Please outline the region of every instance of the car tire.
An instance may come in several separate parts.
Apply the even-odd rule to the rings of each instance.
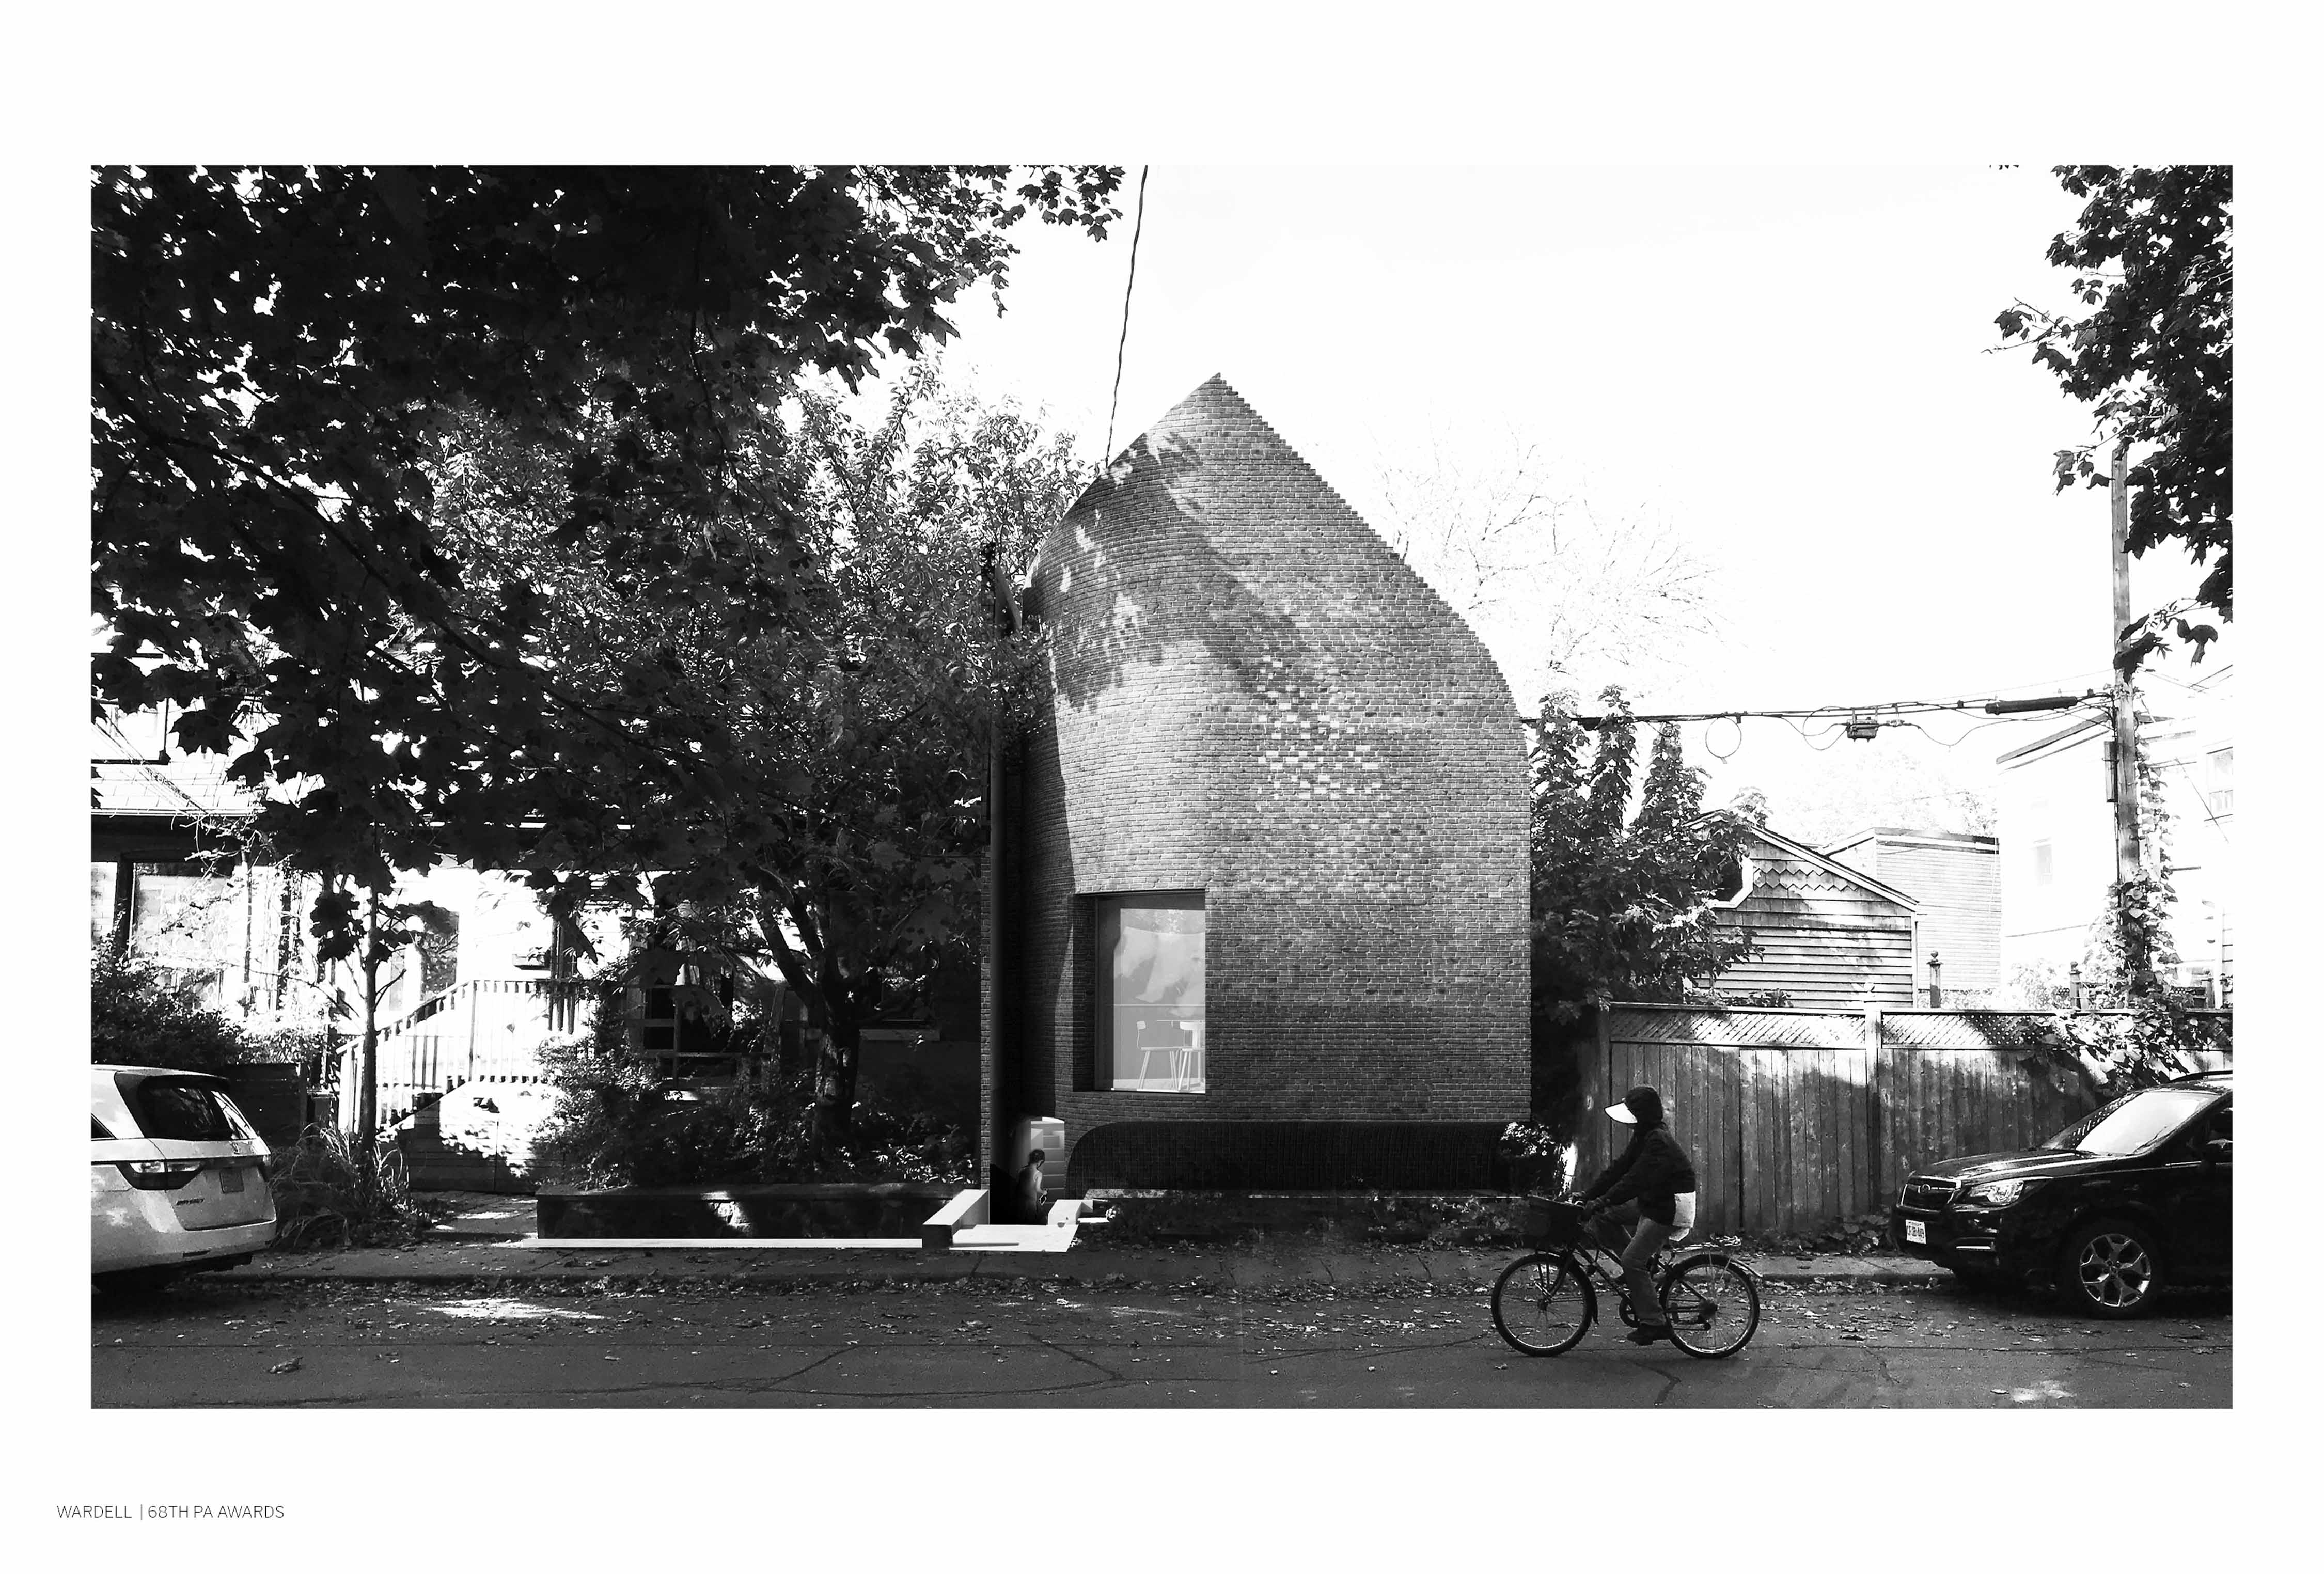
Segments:
[[[142,1268],[93,1274],[92,1282],[97,1292],[110,1295],[124,1296],[157,1293],[167,1286],[176,1276],[176,1270],[166,1268]]]
[[[2147,1226],[2120,1218],[2103,1218],[2079,1226],[2060,1247],[2056,1274],[2057,1289],[2079,1312],[2098,1319],[2129,1319],[2151,1314],[2155,1309],[2164,1283],[2153,1233]]]

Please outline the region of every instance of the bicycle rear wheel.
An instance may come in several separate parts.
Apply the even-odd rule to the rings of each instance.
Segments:
[[[1761,1311],[1755,1284],[1748,1272],[1724,1256],[1706,1256],[1686,1258],[1674,1265],[1661,1284],[1660,1296],[1673,1342],[1691,1356],[1709,1359],[1724,1358],[1741,1349],[1754,1335]]]
[[[1535,1253],[1508,1265],[1495,1284],[1491,1299],[1495,1324],[1502,1338],[1513,1348],[1530,1356],[1555,1356],[1570,1348],[1582,1338],[1596,1315],[1595,1289],[1569,1254]]]

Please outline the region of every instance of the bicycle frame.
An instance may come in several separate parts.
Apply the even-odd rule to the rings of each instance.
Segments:
[[[1600,1293],[1615,1295],[1618,1313],[1625,1323],[1636,1327],[1636,1315],[1630,1305],[1627,1283],[1612,1248],[1584,1235],[1563,1246],[1540,1246],[1534,1249],[1544,1254],[1564,1254]],[[1710,1245],[1659,1249],[1650,1262],[1650,1275],[1658,1291],[1680,1266],[1701,1261],[1734,1267],[1757,1284],[1760,1279],[1751,1264],[1722,1248]]]

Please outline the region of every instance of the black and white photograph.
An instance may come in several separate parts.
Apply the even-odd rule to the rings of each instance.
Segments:
[[[2263,1446],[2238,1377],[2234,1111],[2244,980],[2293,955],[2270,839],[2238,874],[2237,732],[2286,730],[2281,623],[2240,705],[2234,548],[2236,228],[2255,139],[2118,119],[1858,145],[1840,128],[1746,155],[1702,122],[1646,157],[1508,136],[1471,149],[1134,134],[1059,107],[998,135],[866,121],[629,145],[618,134],[134,125],[54,179],[69,355],[40,398],[62,508],[87,507],[88,612],[72,608],[73,531],[26,576],[44,667],[87,654],[40,761],[88,817],[87,926],[42,920],[69,1002],[41,1034],[90,1045],[87,1367],[76,1263],[43,1254],[55,1407],[71,1437],[209,1439],[186,1466],[57,1458],[23,1505],[62,1568],[137,1552],[270,1560],[410,1525],[349,1559],[409,1560],[430,1538],[605,1560],[798,1516],[763,1556],[884,1569],[957,1533],[997,1568],[1126,1535],[1123,1560],[1277,1568],[1327,1555],[1369,1567],[1456,1555],[1541,1511],[1582,1517],[1581,1555],[1645,1553],[1630,1496],[1702,1504],[1759,1560],[1840,1568],[1875,1526],[1917,1568],[1997,1488],[2030,1555],[2138,1513],[2141,1469],[2190,1477]],[[2246,1224],[2305,1192],[2264,1164]]]

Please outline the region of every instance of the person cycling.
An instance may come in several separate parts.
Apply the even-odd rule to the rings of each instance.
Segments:
[[[1599,1243],[1618,1255],[1637,1327],[1628,1337],[1631,1342],[1645,1345],[1670,1339],[1668,1324],[1653,1284],[1652,1263],[1658,1250],[1692,1228],[1697,1182],[1691,1158],[1669,1130],[1660,1093],[1651,1086],[1632,1087],[1620,1103],[1606,1108],[1608,1118],[1636,1128],[1626,1148],[1578,1199],[1586,1210],[1589,1226]]]

